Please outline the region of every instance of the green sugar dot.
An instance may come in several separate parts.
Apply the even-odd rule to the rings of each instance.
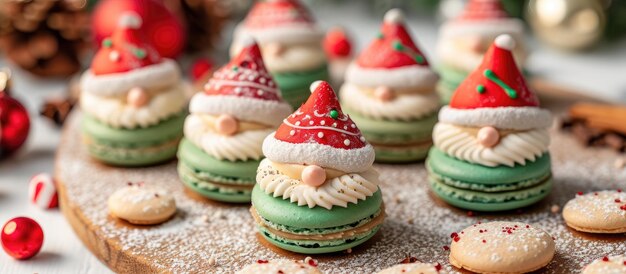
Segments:
[[[107,38],[102,41],[102,46],[106,48],[110,48],[112,45],[112,40],[109,38]]]
[[[232,69],[234,71],[238,71],[239,67],[238,69],[238,66],[233,66]]]
[[[134,50],[134,54],[137,58],[142,59],[146,57],[146,55],[147,55],[145,50],[137,48],[137,49]]]
[[[485,87],[483,85],[479,85],[476,87],[476,91],[480,94],[483,94],[485,91]]]
[[[398,51],[400,51],[404,50],[404,45],[399,41],[395,41],[393,44],[393,48]]]
[[[416,55],[415,57],[415,61],[419,64],[423,63],[424,61],[424,57],[420,55]]]
[[[384,35],[380,32],[378,33],[377,33],[376,37],[379,39],[383,39],[384,37]]]
[[[339,112],[337,110],[333,109],[332,109],[329,114],[331,118],[336,119],[339,117]]]

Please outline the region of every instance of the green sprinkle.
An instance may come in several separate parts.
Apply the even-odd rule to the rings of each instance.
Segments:
[[[384,35],[380,32],[378,33],[377,33],[376,37],[379,39],[383,39],[384,37]]]
[[[142,59],[146,57],[146,51],[142,49],[137,48],[134,50],[134,54],[137,58]]]
[[[333,109],[332,109],[329,114],[330,114],[330,117],[334,119],[337,119],[339,116],[339,112],[337,110]]]
[[[492,70],[488,69],[486,69],[483,74],[486,77],[490,80],[495,83],[502,88],[511,99],[516,99],[517,97],[517,92],[512,88],[505,83],[499,78],[497,76]]]
[[[237,72],[239,68],[238,67],[238,66],[234,66],[233,65],[232,70],[236,72],[236,70]]]
[[[416,55],[415,57],[415,61],[419,64],[423,63],[424,61],[424,57],[420,55]]]
[[[398,51],[403,51],[404,49],[404,45],[399,41],[395,41],[393,44],[393,48]]]
[[[112,45],[112,40],[109,38],[105,38],[102,42],[102,46],[106,48],[110,48]]]
[[[476,87],[476,91],[480,94],[483,94],[485,91],[485,87],[483,85],[479,85]]]

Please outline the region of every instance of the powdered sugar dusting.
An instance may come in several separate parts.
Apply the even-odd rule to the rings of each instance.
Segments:
[[[186,195],[176,173],[176,162],[154,167],[131,169],[105,167],[90,160],[84,147],[75,145],[80,143],[79,126],[80,114],[74,113],[70,120],[58,156],[57,180],[65,186],[65,195],[69,202],[64,205],[80,211],[85,219],[98,226],[96,234],[119,246],[126,252],[149,263],[155,270],[183,273],[195,272],[232,273],[260,259],[269,260],[284,258],[303,260],[306,256],[280,254],[259,243],[254,222],[248,211],[248,205],[229,205],[201,202]],[[609,150],[583,149],[572,138],[561,133],[553,132],[552,154],[555,184],[553,192],[546,200],[537,205],[518,212],[491,214],[476,212],[469,214],[465,211],[452,208],[435,198],[428,188],[427,177],[423,164],[401,165],[374,165],[380,173],[382,191],[388,216],[378,234],[369,242],[353,249],[350,254],[344,253],[312,257],[318,261],[320,270],[335,273],[371,273],[396,264],[409,254],[422,262],[442,264],[444,270],[453,270],[448,261],[449,250],[443,247],[451,245],[450,235],[480,221],[514,221],[528,223],[547,232],[556,239],[556,258],[544,269],[546,273],[576,272],[602,255],[626,254],[623,235],[611,236],[584,234],[568,229],[559,214],[550,213],[551,205],[562,206],[579,191],[588,192],[610,189],[626,188],[626,170],[617,170],[612,165],[618,155]],[[135,227],[121,224],[108,216],[106,200],[114,191],[124,186],[128,180],[161,187],[174,196],[178,207],[178,213],[174,218],[161,225],[150,227]]]

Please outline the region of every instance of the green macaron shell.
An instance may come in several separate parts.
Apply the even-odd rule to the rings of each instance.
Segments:
[[[433,173],[456,180],[469,183],[492,185],[511,184],[542,177],[551,172],[550,154],[546,153],[532,162],[528,160],[525,166],[517,165],[513,167],[504,166],[490,167],[469,163],[449,156],[434,146],[430,151],[427,161],[429,167]]]
[[[284,199],[267,194],[256,184],[252,192],[252,202],[259,216],[270,222],[287,226],[294,228],[313,229],[322,228],[332,228],[354,223],[371,216],[378,212],[382,205],[382,197],[380,189],[365,200],[359,200],[357,204],[349,203],[347,207],[334,206],[329,210],[325,208],[317,206],[313,208],[306,206],[299,206],[295,203],[291,203],[288,199]]]
[[[552,187],[552,179],[550,178],[540,184],[530,188],[513,191],[494,193],[489,193],[473,191],[455,188],[444,184],[432,177],[429,177],[431,187],[437,196],[441,198],[448,203],[454,206],[470,210],[483,211],[490,212],[512,210],[528,206],[533,204],[544,198],[549,194]]]
[[[243,203],[250,202],[251,191],[247,190],[234,189],[220,184],[214,184],[209,180],[204,180],[198,177],[198,173],[196,173],[182,161],[179,161],[178,166],[178,173],[183,183],[191,190],[207,198],[218,201],[234,203]]]
[[[442,183],[451,187],[468,190],[491,193],[509,191],[517,190],[532,187],[542,183],[546,180],[552,176],[551,172],[549,172],[540,177],[533,178],[526,180],[509,184],[502,184],[492,185],[471,183],[465,182],[442,176],[438,174],[433,172],[429,165],[426,165],[426,167],[429,172],[429,176],[441,183]]]
[[[277,72],[273,73],[273,78],[280,88],[282,96],[294,109],[299,108],[308,98],[310,94],[310,84],[318,80],[328,80],[329,78],[327,63],[322,65],[322,66],[308,71],[296,72]]]
[[[383,163],[406,163],[424,160],[427,156],[429,152],[431,145],[410,146],[393,148],[381,146],[373,145],[375,150],[375,156],[376,162]]]
[[[200,172],[204,172],[208,174],[207,176],[214,176],[225,177],[238,182],[245,183],[254,184],[256,176],[256,171],[261,160],[236,161],[220,160],[210,156],[203,151],[186,138],[183,138],[180,143],[178,154],[178,158],[192,169]]]
[[[446,104],[449,103],[450,99],[458,86],[462,83],[469,73],[470,72],[466,71],[442,64],[436,68],[441,78],[436,88],[442,102]]]
[[[97,120],[93,117],[87,114],[83,115],[82,126],[83,137],[86,141],[88,150],[91,156],[99,160],[109,164],[123,166],[140,166],[160,163],[173,158],[177,152],[178,141],[182,136],[183,125],[185,117],[184,113],[180,113],[156,125],[145,128],[128,129],[122,128],[113,128]]]
[[[364,137],[371,143],[376,144],[386,144],[395,145],[419,142],[430,141],[433,129],[438,120],[436,112],[420,119],[406,121],[396,120],[383,120],[368,118],[349,109],[344,107],[345,111],[350,114],[351,119],[357,124]]]
[[[380,227],[380,225],[361,235],[357,235],[353,238],[347,239],[328,241],[293,241],[279,237],[276,235],[272,234],[264,228],[260,227],[261,235],[269,242],[283,249],[297,253],[308,254],[320,254],[337,252],[349,249],[364,243],[376,234]]]

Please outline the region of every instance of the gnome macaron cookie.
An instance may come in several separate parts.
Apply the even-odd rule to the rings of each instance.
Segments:
[[[249,202],[252,189],[255,183],[256,171],[263,156],[262,149],[263,140],[281,124],[283,118],[288,116],[292,111],[291,105],[282,100],[279,89],[266,69],[258,45],[251,37],[239,54],[227,64],[215,72],[204,88],[205,90],[194,95],[190,103],[190,115],[185,119],[184,133],[185,137],[181,142],[178,155],[179,161],[178,168],[181,179],[188,188],[210,199],[227,202]]]
[[[284,99],[295,108],[299,107],[309,96],[309,85],[316,80],[328,80],[327,58],[321,44],[325,33],[318,28],[312,15],[306,7],[298,0],[266,0],[256,2],[251,9],[243,22],[236,27],[230,51],[232,57],[238,54],[247,35],[251,35],[256,39],[261,47],[266,65],[280,88]]]
[[[346,80],[340,91],[342,105],[359,126],[365,137],[376,149],[376,160],[382,162],[407,162],[423,160],[432,144],[432,130],[437,121],[437,112],[440,106],[435,89],[438,78],[437,74],[430,68],[427,59],[413,41],[405,26],[403,13],[397,9],[392,9],[386,13],[382,27],[377,37],[358,57],[349,67],[346,73]]]
[[[540,108],[538,97],[529,89],[514,60],[511,51],[515,46],[512,38],[506,34],[497,37],[485,56],[482,63],[457,89],[448,106],[443,107],[439,113],[439,121],[433,132],[434,147],[430,151],[427,163],[430,183],[435,194],[450,204],[465,209],[481,211],[499,211],[517,209],[537,202],[549,194],[552,187],[551,162],[548,147],[550,142],[549,129],[552,123],[552,117],[550,111]]]
[[[478,223],[468,227],[460,232],[451,234],[452,241],[449,258],[450,264],[458,268],[478,273],[527,273],[541,269],[551,262],[555,253],[556,245],[552,237],[542,229],[529,224],[518,222],[499,222]]]
[[[592,233],[615,234],[622,233],[626,233],[626,193],[620,190],[607,191],[598,191],[585,194],[581,193],[577,194],[575,198],[567,202],[562,211],[563,218],[568,226],[578,231]]]
[[[93,157],[105,163],[122,166],[139,166],[159,163],[174,158],[182,132],[187,100],[186,93],[189,86],[183,82],[179,68],[174,60],[161,58],[152,45],[148,44],[139,29],[142,20],[136,13],[127,13],[121,16],[118,26],[112,36],[103,40],[102,46],[95,55],[90,68],[81,76],[80,87],[81,91],[80,102],[81,109],[84,113],[82,125],[83,137],[89,152]]]
[[[527,55],[526,49],[523,45],[524,25],[521,20],[510,16],[503,8],[500,0],[470,0],[459,16],[444,23],[441,27],[436,49],[440,62],[437,67],[441,77],[437,90],[443,102],[447,104],[456,89],[469,73],[473,71],[480,63],[484,54],[493,40],[500,34],[509,34],[516,42],[517,46],[514,52],[518,66],[522,66]]]
[[[257,183],[253,190],[251,212],[256,222],[261,235],[270,243],[280,248],[299,253],[312,254],[336,252],[348,249],[363,243],[376,234],[385,217],[381,192],[378,186],[379,182],[378,174],[372,167],[375,152],[372,146],[365,141],[356,125],[342,110],[334,91],[327,82],[322,81],[312,84],[312,93],[306,103],[284,120],[282,125],[265,139],[262,150],[267,158],[261,161],[257,174]]]

